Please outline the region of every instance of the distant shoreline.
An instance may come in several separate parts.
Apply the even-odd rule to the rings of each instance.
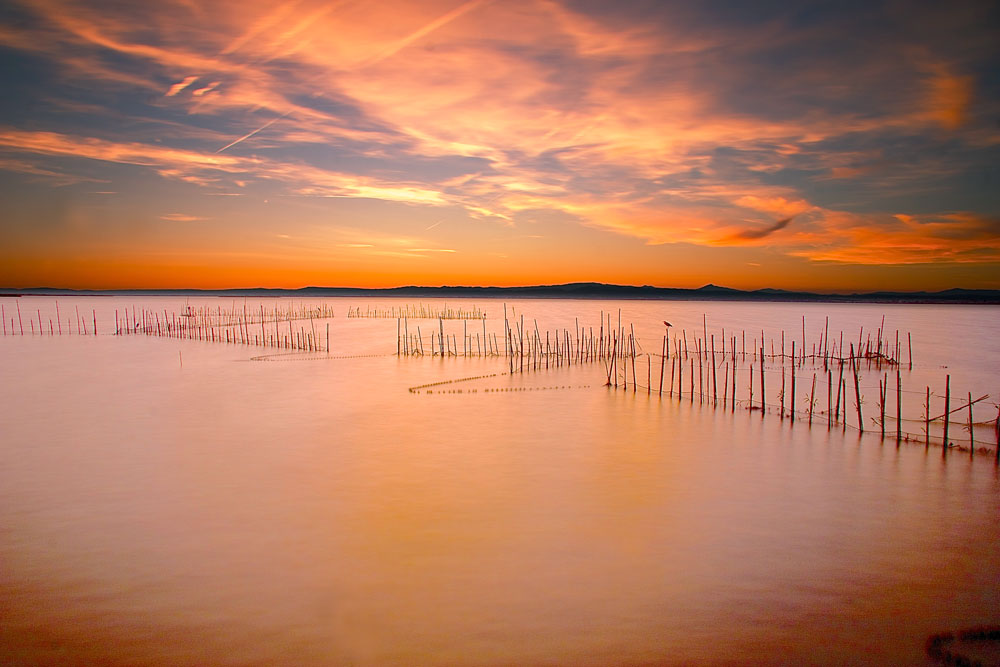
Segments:
[[[444,286],[440,287],[412,286],[381,288],[307,287],[295,289],[257,288],[205,289],[141,289],[85,290],[43,287],[18,289],[0,288],[0,296],[160,296],[279,297],[434,297],[619,299],[702,301],[873,303],[934,304],[1000,304],[1000,290],[952,289],[935,292],[918,291],[910,292],[881,291],[862,293],[836,293],[830,294],[765,288],[748,291],[709,285],[695,289],[669,288],[591,283],[568,283],[570,284],[508,287]]]

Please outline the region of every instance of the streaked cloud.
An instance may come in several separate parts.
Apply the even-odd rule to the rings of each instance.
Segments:
[[[206,218],[182,213],[170,213],[159,216],[160,219],[173,222],[190,222],[206,220]]]
[[[182,91],[193,83],[198,80],[198,76],[188,76],[181,81],[174,84],[169,88],[165,94],[166,97],[172,97]]]
[[[738,239],[760,239],[768,236],[787,227],[793,218],[789,217],[778,221],[773,224],[760,229],[747,229],[735,235]]]
[[[0,44],[46,72],[49,114],[0,121],[0,170],[63,188],[98,180],[119,191],[120,168],[233,205],[182,214],[224,225],[279,197],[309,219],[291,222],[295,237],[327,237],[333,247],[362,256],[498,254],[486,239],[496,233],[570,239],[576,253],[598,252],[601,234],[668,254],[678,244],[775,252],[787,257],[842,264],[995,263],[1000,240],[995,164],[1000,156],[999,97],[984,78],[998,60],[985,9],[879,6],[873,21],[847,7],[744,12],[735,4],[616,3],[614,7],[557,0],[428,0],[411,4],[309,0],[194,4],[169,1],[111,12],[96,2],[64,0],[14,2],[19,21],[0,28]],[[436,242],[403,236],[407,215],[420,221],[410,229],[438,230]],[[353,238],[343,232],[344,218],[363,230]],[[844,48],[845,33],[866,48]]]

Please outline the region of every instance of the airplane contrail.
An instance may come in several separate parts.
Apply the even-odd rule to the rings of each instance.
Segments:
[[[415,41],[438,29],[490,0],[470,0],[400,40],[362,65],[369,66],[380,62],[394,55]]]
[[[284,114],[267,122],[266,124],[233,141],[215,152],[216,154],[220,153],[237,144],[253,136],[267,128],[279,120],[283,119],[291,113],[291,111],[289,111]]]
[[[395,43],[364,64],[364,66],[375,64],[394,55],[415,41],[440,28],[479,6],[493,1],[491,0],[469,0],[454,9]],[[256,129],[217,150],[216,155],[250,138],[290,114],[291,110]]]

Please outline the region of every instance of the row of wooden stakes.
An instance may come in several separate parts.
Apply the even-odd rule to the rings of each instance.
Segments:
[[[409,304],[390,308],[352,307],[348,309],[347,317],[352,318],[418,319],[473,320],[486,319],[486,312],[477,307],[467,308],[450,308],[446,305],[439,308],[421,304]]]
[[[3,335],[46,335],[46,329],[43,323],[41,309],[36,309],[35,315],[29,314],[26,319],[22,315],[19,302],[15,301],[16,311],[16,319],[11,315],[9,329],[6,309],[4,305],[0,304],[0,319]],[[85,313],[81,316],[79,308],[75,306],[75,318],[67,318],[65,334],[74,335],[74,323],[76,335],[98,335],[98,328],[96,310],[92,310],[91,328],[88,332],[88,320]],[[55,305],[56,317],[55,322],[48,317],[48,336],[64,335],[62,316],[57,301]],[[26,332],[24,320],[28,320],[28,327]],[[38,325],[36,330],[35,324],[36,320]]]
[[[781,419],[804,420],[811,426],[815,417],[823,418],[828,428],[850,426],[862,434],[866,431],[861,375],[864,357],[856,355],[852,347],[846,357],[813,369],[808,393],[800,399],[797,387],[799,364],[785,366],[767,358],[762,352],[741,368],[737,355],[733,354],[720,362],[714,353],[706,359],[696,356],[669,355],[667,337],[663,336],[661,354],[629,354],[622,365],[615,354],[606,363],[607,379],[606,386],[637,391],[642,387],[647,393],[702,402],[733,411],[738,406],[765,414],[777,412]],[[903,419],[902,400],[904,393],[902,386],[902,371],[897,364],[895,370],[895,438],[898,446],[901,442],[922,439],[928,448],[932,440],[932,428],[939,428],[944,455],[957,446],[950,439],[950,426],[954,423],[967,429],[969,439],[968,450],[972,457],[977,449],[976,426],[992,427],[995,444],[994,456],[1000,465],[1000,403],[994,420],[976,423],[972,407],[991,398],[988,394],[974,399],[969,392],[966,401],[953,408],[950,375],[946,375],[943,398],[943,412],[932,417],[931,387],[925,386],[923,412],[919,420]],[[892,420],[890,398],[890,373],[878,371],[877,416],[870,416],[871,424],[885,440],[887,419]],[[780,387],[775,396],[777,404],[767,402],[767,380],[776,373],[780,373]],[[826,376],[826,411],[818,409],[817,378]],[[641,355],[646,359],[646,384],[642,385],[638,377],[637,362]],[[921,423],[922,435],[902,431],[904,421]],[[658,388],[654,389],[653,358],[658,356],[659,374]],[[849,425],[848,404],[856,414],[856,421]],[[967,412],[966,421],[954,420],[952,414]],[[634,347],[634,339],[630,336],[623,344]],[[745,383],[747,387],[744,399],[738,395]],[[685,366],[688,370],[687,391],[684,378]]]
[[[115,321],[115,335],[141,335],[165,337],[290,350],[330,352],[330,336],[329,323],[326,323],[325,342],[316,330],[314,317],[307,317],[310,329],[300,326],[295,330],[292,319],[274,319],[274,310],[270,314],[261,306],[255,317],[251,317],[249,312],[223,324],[214,324],[188,315],[187,311],[169,313],[165,310],[161,313],[144,309],[138,311],[133,307],[130,313],[127,308],[121,313],[116,308]]]

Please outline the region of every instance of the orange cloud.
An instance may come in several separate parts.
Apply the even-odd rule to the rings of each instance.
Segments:
[[[814,260],[842,263],[879,265],[888,264],[915,264],[946,261],[960,263],[1000,262],[1000,219],[990,219],[971,213],[957,213],[934,216],[926,215],[915,216],[902,214],[893,216],[863,215],[833,212],[825,212],[805,247],[790,249],[789,254]]]
[[[679,22],[626,21],[622,16],[593,16],[554,0],[525,4],[480,0],[409,3],[363,3],[307,1],[188,4],[165,2],[149,5],[147,26],[97,5],[60,0],[38,0],[25,6],[43,19],[32,33],[0,27],[0,44],[51,58],[79,78],[154,92],[152,105],[172,115],[157,121],[159,144],[142,136],[113,141],[70,130],[59,132],[0,128],[1,168],[64,183],[93,178],[82,169],[38,163],[46,158],[77,158],[141,166],[219,195],[235,195],[265,181],[283,196],[367,199],[460,210],[472,225],[525,226],[544,214],[653,245],[679,244],[766,247],[813,260],[856,263],[945,261],[972,262],[994,257],[997,227],[984,215],[901,216],[851,213],[854,203],[818,205],[801,182],[789,185],[788,173],[840,187],[873,170],[883,157],[859,139],[859,147],[837,151],[828,146],[838,137],[883,131],[921,134],[938,127],[958,132],[968,124],[974,81],[944,64],[924,67],[920,100],[891,100],[876,114],[863,109],[756,114],[728,101],[706,73],[690,65],[695,59],[745,53],[762,36],[723,29],[690,31]],[[343,247],[402,253],[449,254],[415,238],[403,243],[339,238]],[[827,74],[812,70],[801,75],[804,90]],[[109,66],[108,51],[131,63],[128,68]],[[425,174],[409,164],[445,165]],[[732,78],[741,75],[741,62],[732,59]],[[926,167],[903,165],[911,176]],[[365,164],[356,172],[348,157]],[[306,159],[325,149],[322,159]]]
[[[965,123],[968,108],[971,104],[973,91],[973,80],[971,76],[961,76],[953,73],[943,65],[936,65],[931,68],[931,75],[928,82],[927,107],[927,116],[947,130],[956,130]]]

